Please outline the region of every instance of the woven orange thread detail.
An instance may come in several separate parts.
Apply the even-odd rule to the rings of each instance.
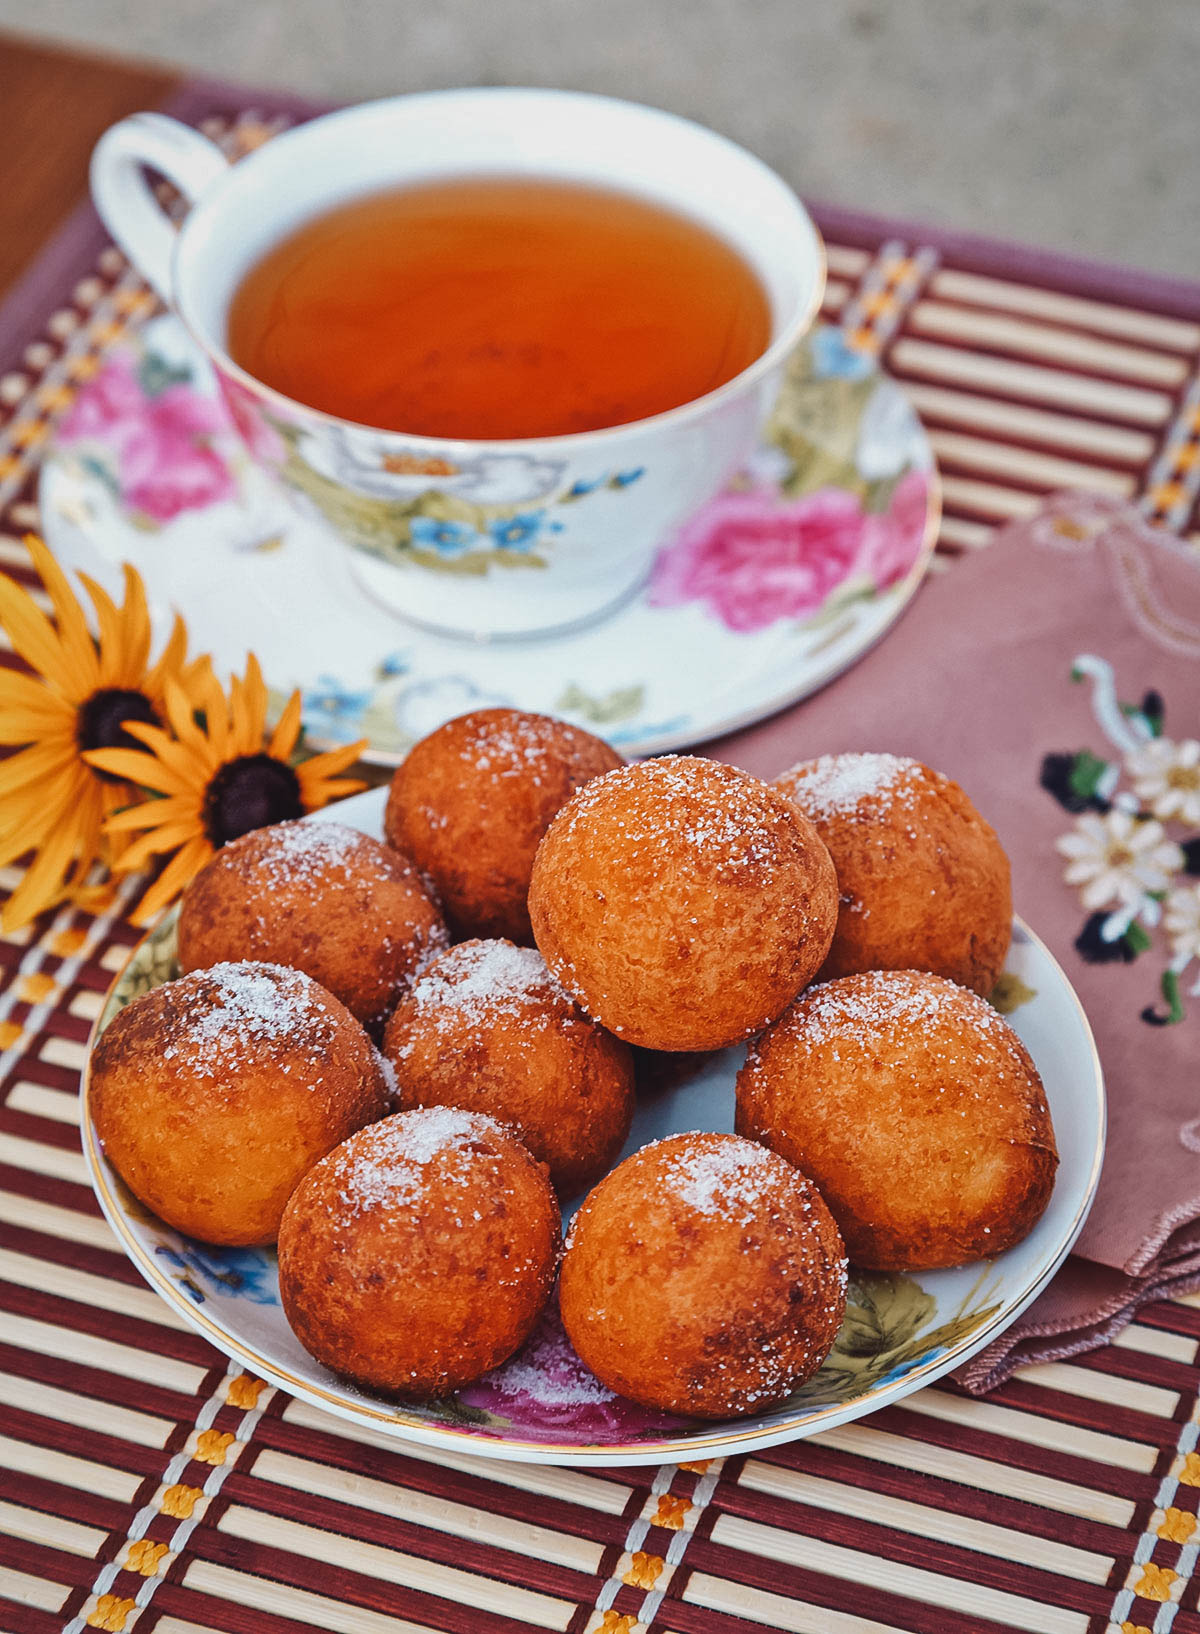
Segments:
[[[22,468],[22,460],[10,454],[0,458],[0,482],[18,474]]]
[[[105,1594],[99,1598],[95,1607],[86,1620],[86,1625],[115,1634],[119,1634],[126,1628],[126,1620],[130,1612],[135,1609],[135,1600],[131,1598],[123,1598],[110,1594]]]
[[[0,1049],[7,1049],[13,1046],[22,1036],[22,1029],[19,1024],[11,1021],[0,1022]]]
[[[1177,481],[1170,481],[1157,484],[1150,489],[1148,497],[1157,509],[1168,510],[1187,498],[1186,490],[1183,484]]]
[[[122,335],[124,328],[124,324],[116,320],[101,320],[92,324],[89,330],[89,334],[93,341],[102,347],[109,345]]]
[[[1185,1458],[1179,1477],[1180,1483],[1191,1486],[1200,1486],[1200,1454],[1190,1451]]]
[[[1173,464],[1176,471],[1191,471],[1200,461],[1200,448],[1194,443],[1187,443],[1177,450],[1173,458]]]
[[[915,269],[914,263],[910,257],[889,257],[883,261],[882,266],[883,275],[888,283],[894,285],[906,280],[914,275]]]
[[[50,975],[38,973],[26,976],[22,981],[19,990],[21,998],[27,1003],[36,1004],[48,998],[56,991],[57,985]]]
[[[1197,1517],[1190,1512],[1171,1506],[1165,1511],[1164,1518],[1157,1529],[1157,1534],[1160,1539],[1179,1544],[1186,1544],[1196,1529]]]
[[[1177,1573],[1170,1568],[1159,1566],[1152,1562],[1144,1564],[1142,1575],[1134,1589],[1135,1594],[1143,1598],[1160,1602],[1164,1602],[1170,1599],[1172,1586],[1177,1579]]]
[[[896,303],[893,295],[886,291],[874,291],[865,296],[862,301],[863,310],[870,318],[878,317],[892,312],[895,308]]]
[[[126,1569],[137,1572],[146,1577],[155,1576],[162,1557],[168,1552],[166,1544],[145,1539],[140,1539],[129,1542],[124,1563]]]
[[[670,1494],[665,1494],[659,1497],[655,1513],[651,1521],[652,1525],[674,1530],[681,1530],[692,1506],[689,1500]]]
[[[37,394],[37,402],[47,410],[54,411],[64,408],[71,403],[75,395],[74,388],[61,384],[53,384],[42,387]]]
[[[610,1608],[604,1612],[600,1623],[596,1625],[597,1634],[631,1634],[637,1626],[637,1622],[633,1614],[623,1613],[618,1613]]]
[[[265,1387],[265,1383],[246,1373],[242,1373],[229,1382],[226,1395],[226,1402],[229,1406],[250,1411],[256,1407],[259,1396]]]
[[[864,325],[857,328],[846,338],[851,346],[868,353],[876,351],[879,344],[878,337],[870,328]]]
[[[679,1468],[685,1471],[700,1474],[706,1473],[711,1466],[713,1460],[698,1460],[680,1463]]]
[[[65,368],[66,372],[70,378],[80,381],[84,381],[90,379],[96,375],[101,365],[101,360],[98,355],[81,353],[74,356],[66,361]]]
[[[160,1505],[162,1512],[175,1518],[191,1518],[196,1502],[205,1496],[200,1488],[179,1484],[175,1484],[164,1492]]]
[[[194,1458],[199,1461],[217,1467],[224,1464],[227,1452],[235,1438],[232,1432],[209,1429],[198,1434]]]
[[[85,944],[87,934],[84,930],[76,928],[62,931],[50,941],[50,949],[57,957],[68,958],[79,952]]]
[[[653,1589],[665,1566],[664,1558],[638,1550],[632,1555],[630,1565],[621,1580],[628,1586],[647,1590]]]
[[[136,313],[149,310],[154,305],[154,298],[146,290],[134,290],[115,291],[112,298],[115,309],[123,313]]]
[[[1135,1625],[1127,1621],[1121,1625],[1121,1634],[1152,1634],[1152,1630],[1145,1625]]]
[[[22,448],[32,447],[44,441],[47,435],[47,427],[43,424],[32,421],[24,421],[13,425],[9,431],[9,439],[15,447]]]

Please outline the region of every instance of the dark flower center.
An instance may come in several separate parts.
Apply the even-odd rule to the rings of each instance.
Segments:
[[[138,690],[113,688],[96,691],[80,707],[77,714],[76,737],[80,750],[115,749],[141,750],[145,747],[125,730],[126,722],[135,721],[153,725],[160,724],[156,711],[145,695]],[[123,780],[107,772],[96,770],[94,774],[106,782],[119,783]]]
[[[292,768],[264,752],[239,758],[222,766],[209,783],[205,798],[203,816],[205,831],[212,844],[218,848],[251,830],[303,815],[298,777]]]

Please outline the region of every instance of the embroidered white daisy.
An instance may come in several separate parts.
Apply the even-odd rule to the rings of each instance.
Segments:
[[[1168,894],[1164,906],[1164,927],[1171,941],[1172,962],[1181,967],[1192,959],[1200,959],[1200,882],[1191,885],[1174,889]]]
[[[1091,912],[1109,905],[1130,905],[1140,902],[1147,893],[1167,891],[1172,877],[1184,864],[1184,855],[1179,845],[1167,838],[1160,822],[1152,820],[1141,821],[1130,813],[1116,807],[1103,815],[1088,811],[1077,817],[1074,829],[1056,840],[1056,848],[1070,860],[1063,876],[1068,884],[1079,886],[1082,905]]]
[[[1126,766],[1138,798],[1162,821],[1173,819],[1189,825],[1200,825],[1200,741],[1187,739],[1177,742],[1164,738],[1156,738],[1127,753]]]

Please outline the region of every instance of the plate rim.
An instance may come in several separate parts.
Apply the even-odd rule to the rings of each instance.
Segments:
[[[409,1442],[490,1460],[575,1467],[648,1465],[747,1454],[816,1434],[892,1405],[965,1363],[1009,1327],[1044,1289],[1070,1253],[1094,1201],[1106,1150],[1107,1105],[1103,1070],[1087,1014],[1064,970],[1041,937],[1016,913],[1012,922],[1054,970],[1074,1009],[1088,1047],[1089,1080],[1097,1111],[1096,1139],[1088,1174],[1072,1217],[1050,1259],[1016,1297],[959,1342],[876,1392],[826,1407],[789,1422],[731,1433],[725,1430],[679,1438],[574,1447],[569,1444],[492,1437],[477,1430],[436,1425],[403,1415],[402,1405],[389,1412],[305,1380],[272,1363],[205,1314],[140,1244],[107,1181],[106,1167],[90,1114],[91,1065],[102,1018],[112,995],[139,949],[178,907],[172,905],[136,943],[114,976],[88,1037],[80,1088],[81,1145],[93,1191],[126,1256],[163,1301],[223,1354],[289,1394],[323,1410],[386,1435],[400,1444]],[[385,791],[373,789],[350,799],[365,802],[377,800]],[[338,810],[351,802],[345,801],[325,810]]]

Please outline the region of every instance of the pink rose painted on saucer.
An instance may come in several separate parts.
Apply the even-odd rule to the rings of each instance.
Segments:
[[[147,354],[140,368],[128,354],[116,353],[82,391],[58,428],[58,441],[65,446],[94,443],[101,449],[101,463],[126,509],[154,524],[167,523],[183,512],[236,497],[237,487],[228,467],[211,440],[230,426],[220,402],[192,388],[185,371],[174,371],[154,354]]]
[[[783,619],[806,620],[819,612],[837,588],[858,577],[879,591],[904,578],[921,553],[928,513],[928,476],[912,469],[895,486],[886,512],[867,513],[856,495],[840,488],[825,488],[796,500],[781,500],[774,490],[725,491],[690,519],[657,560],[648,593],[650,605],[674,607],[698,600],[729,629],[745,634],[764,629]]]

